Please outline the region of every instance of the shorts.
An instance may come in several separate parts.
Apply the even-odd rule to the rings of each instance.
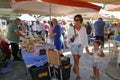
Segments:
[[[98,62],[94,62],[93,65],[93,67],[97,67],[95,68],[100,69],[101,68],[101,64],[103,63]]]
[[[82,55],[83,51],[83,47],[80,43],[78,44],[71,44],[71,49],[70,47],[71,50],[72,55],[73,54],[77,54]]]

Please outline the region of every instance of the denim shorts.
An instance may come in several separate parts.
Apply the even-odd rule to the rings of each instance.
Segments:
[[[98,62],[94,62],[93,65],[93,67],[97,67],[95,68],[100,69],[101,68],[101,64],[103,63]]]
[[[71,44],[71,53],[73,54],[77,54],[82,55],[83,51],[83,47],[80,43],[78,44]]]

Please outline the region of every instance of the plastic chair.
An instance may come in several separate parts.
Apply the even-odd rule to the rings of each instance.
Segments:
[[[109,53],[108,58],[108,62],[110,62],[113,58],[117,58],[117,67],[120,62],[119,59],[120,61],[120,56],[119,58],[120,54],[120,42],[115,40],[108,40]]]
[[[60,56],[57,50],[49,50],[51,49],[47,50],[47,56],[49,65],[48,69],[49,68],[50,77],[52,78],[51,72],[52,73],[50,69],[51,66],[53,66],[53,76],[56,80],[57,79],[55,73],[55,68],[59,68],[60,70],[60,76],[61,80],[63,80],[62,72],[61,61]]]

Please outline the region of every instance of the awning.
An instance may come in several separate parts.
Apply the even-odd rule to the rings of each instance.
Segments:
[[[73,0],[75,1],[79,1],[92,2],[97,3],[110,4],[115,4],[119,5],[120,4],[120,0]]]
[[[76,4],[74,4],[75,2],[73,1],[73,5],[70,1],[64,0],[50,0],[51,2],[50,2],[46,0],[36,0],[32,1],[24,0],[20,1],[22,0],[15,0],[17,1],[16,3],[12,5],[13,12],[18,13],[28,13],[35,14],[46,15],[50,15],[50,11],[51,13],[51,15],[67,15],[77,13],[90,12],[94,12],[99,11],[101,7],[99,6],[97,6],[93,4],[82,2],[78,2],[77,0]],[[54,5],[52,1],[59,1],[61,1],[57,3],[55,2]],[[67,3],[65,2],[69,2],[70,3],[65,4]],[[76,7],[73,6],[77,5],[76,6]],[[45,1],[43,2],[40,1]],[[58,4],[63,4],[61,5]],[[66,4],[67,6],[65,6]],[[64,1],[64,4],[63,2]]]

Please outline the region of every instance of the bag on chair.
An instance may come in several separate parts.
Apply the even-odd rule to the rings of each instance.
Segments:
[[[70,65],[70,57],[63,56],[62,58],[61,56],[61,62],[62,66]]]

